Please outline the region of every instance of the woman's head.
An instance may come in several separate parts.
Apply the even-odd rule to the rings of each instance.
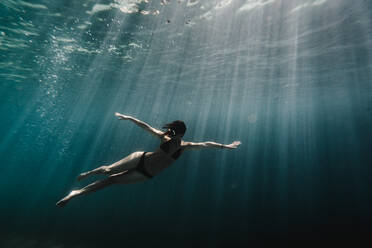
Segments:
[[[177,120],[170,123],[164,125],[163,128],[168,129],[171,131],[167,134],[170,134],[172,136],[180,136],[182,137],[186,131],[186,126],[184,122],[179,120]]]

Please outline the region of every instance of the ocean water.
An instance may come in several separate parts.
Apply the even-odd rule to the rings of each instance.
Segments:
[[[350,244],[356,248],[364,240],[371,241],[372,225],[372,191],[372,2],[359,0],[173,0],[169,1],[119,0],[54,1],[40,0],[0,0],[0,9],[0,247],[7,247],[237,247],[265,247],[314,244],[318,247]],[[154,151],[160,142],[132,123],[115,119],[114,112],[132,115],[159,129],[164,124],[177,119],[184,120],[188,128],[184,138],[188,141],[214,141],[226,144],[239,139],[242,143],[237,150],[210,149],[186,152],[170,167],[149,181],[131,185],[115,185],[92,194],[73,199],[65,208],[56,208],[55,203],[69,192],[100,178],[96,177],[76,182],[79,173],[112,163],[135,151]]]

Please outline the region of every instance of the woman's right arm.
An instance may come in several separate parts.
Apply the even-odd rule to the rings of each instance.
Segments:
[[[139,126],[153,135],[157,137],[161,138],[164,136],[164,132],[161,131],[152,127],[148,124],[131,116],[127,115],[124,115],[116,112],[115,115],[116,116],[120,119],[118,120],[129,120],[133,122]]]

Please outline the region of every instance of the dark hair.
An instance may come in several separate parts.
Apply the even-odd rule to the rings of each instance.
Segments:
[[[175,135],[181,134],[183,135],[186,131],[186,126],[184,122],[179,120],[177,120],[170,123],[164,125],[163,128],[168,129],[169,129],[175,132]]]

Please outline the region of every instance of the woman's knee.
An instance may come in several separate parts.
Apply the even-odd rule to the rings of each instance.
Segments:
[[[100,172],[101,173],[105,174],[110,173],[111,169],[109,166],[104,165],[102,166],[101,166],[98,168]]]
[[[145,152],[141,151],[136,151],[138,152],[133,152],[131,155],[132,158],[136,158],[142,156],[142,154]]]

